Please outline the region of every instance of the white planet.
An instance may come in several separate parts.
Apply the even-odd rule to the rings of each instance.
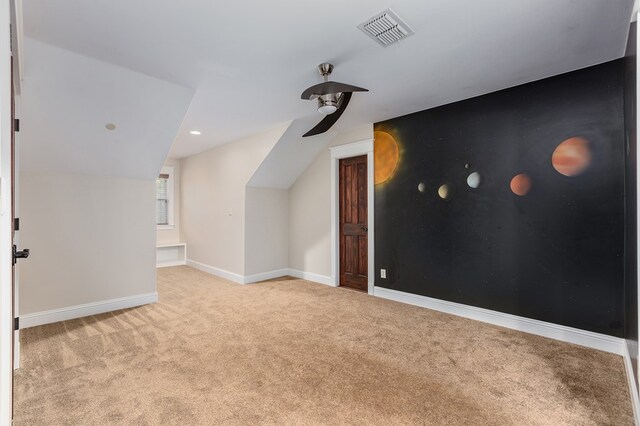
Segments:
[[[426,185],[423,183],[419,183],[418,188],[418,190],[422,193],[424,193],[426,189]]]
[[[467,183],[469,187],[474,188],[474,189],[479,187],[481,183],[482,179],[481,175],[477,172],[472,172],[467,178]]]

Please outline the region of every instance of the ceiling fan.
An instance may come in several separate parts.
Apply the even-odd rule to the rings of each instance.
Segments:
[[[329,76],[333,70],[333,65],[328,63],[323,63],[318,66],[318,70],[325,81],[307,88],[300,97],[305,100],[318,100],[318,112],[327,116],[314,127],[302,136],[304,137],[312,136],[323,133],[330,129],[338,120],[346,108],[351,98],[353,92],[366,92],[369,90],[360,87],[333,81],[329,81]]]

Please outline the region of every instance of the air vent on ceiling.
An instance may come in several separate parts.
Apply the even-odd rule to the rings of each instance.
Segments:
[[[384,47],[388,46],[406,38],[415,32],[400,18],[390,9],[388,9],[366,21],[358,26],[363,32]]]

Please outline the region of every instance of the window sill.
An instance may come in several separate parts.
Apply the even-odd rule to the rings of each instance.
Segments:
[[[172,230],[174,229],[174,225],[157,225],[157,230]]]

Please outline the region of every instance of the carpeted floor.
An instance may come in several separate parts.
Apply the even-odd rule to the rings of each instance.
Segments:
[[[22,366],[15,378],[15,425],[34,425],[305,424],[378,424],[589,425],[593,424],[626,425],[633,422],[622,357],[369,296],[365,294],[298,280],[277,280],[243,287],[184,266],[158,270],[159,304],[22,330]]]

